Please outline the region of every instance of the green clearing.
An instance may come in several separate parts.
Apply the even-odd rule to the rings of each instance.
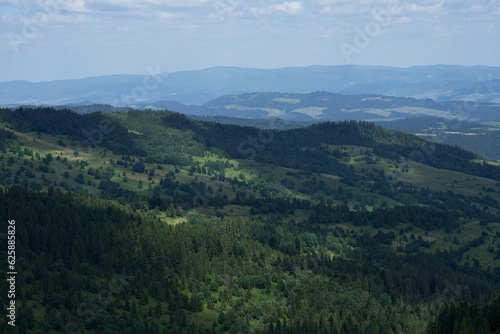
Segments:
[[[189,167],[178,168],[174,165],[162,164],[145,164],[146,171],[155,168],[155,173],[151,175],[133,172],[131,163],[127,166],[116,164],[123,157],[113,154],[101,148],[95,148],[86,153],[75,154],[70,152],[72,146],[59,136],[31,133],[29,138],[35,138],[34,142],[20,136],[11,146],[31,150],[34,156],[28,156],[6,152],[5,160],[12,156],[14,161],[9,168],[14,173],[27,163],[33,164],[34,178],[29,180],[20,173],[20,183],[41,179],[43,174],[46,179],[44,187],[63,181],[74,191],[92,194],[99,194],[99,181],[88,175],[88,169],[101,170],[110,169],[114,172],[111,181],[119,183],[121,188],[146,196],[151,196],[156,185],[169,173],[174,173],[176,181],[180,183],[203,182],[222,195],[234,197],[233,189],[258,195],[258,188],[273,189],[277,195],[316,201],[328,201],[332,204],[346,204],[352,209],[360,207],[370,210],[380,206],[392,207],[402,204],[396,199],[383,196],[375,192],[368,192],[356,185],[350,186],[342,183],[337,176],[323,173],[319,174],[242,160],[225,159],[213,154],[207,153],[205,157],[193,157],[195,163],[217,162],[228,163],[233,167],[225,168],[225,176],[227,180],[236,179],[251,185],[250,189],[230,185],[228,181],[220,182],[212,176],[196,172],[190,174]],[[366,175],[375,169],[380,170],[392,178],[388,183],[400,181],[420,187],[427,187],[432,190],[444,192],[448,191],[467,196],[489,196],[500,202],[500,187],[496,181],[488,179],[436,168],[412,161],[396,161],[373,156],[372,150],[364,146],[331,146],[332,149],[340,149],[350,156],[349,161],[343,162],[352,167],[361,175]],[[302,192],[310,183],[323,185],[326,189],[337,190],[340,186],[349,196],[348,200],[331,195],[321,189],[307,194]],[[54,159],[54,170],[48,173],[43,173],[38,169],[45,164],[41,160],[48,154],[52,154]],[[229,215],[239,215],[234,209],[225,207],[221,211]],[[79,174],[83,174],[83,183],[75,181]],[[294,188],[288,188],[283,185],[294,184]],[[131,156],[132,161],[140,158]],[[57,144],[62,142],[66,147]],[[142,188],[138,187],[142,180]]]

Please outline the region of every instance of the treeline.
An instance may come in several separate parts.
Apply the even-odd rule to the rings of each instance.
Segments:
[[[402,159],[413,160],[438,168],[462,172],[467,174],[500,180],[500,175],[498,166],[473,163],[469,161],[478,157],[474,154],[454,146],[438,144],[407,134],[386,129],[367,122],[346,121],[340,122],[328,122],[312,125],[306,128],[295,129],[286,131],[270,130],[260,130],[249,127],[197,122],[177,113],[166,112],[161,118],[165,127],[183,130],[190,130],[197,134],[194,139],[217,152],[222,152],[234,158],[253,159],[262,162],[320,173],[331,173],[349,179],[355,179],[355,173],[344,164],[340,163],[323,144],[338,145],[353,145],[373,148],[376,155],[397,160]]]
[[[449,232],[457,228],[460,215],[456,212],[445,210],[439,210],[431,209],[419,206],[400,206],[390,209],[376,209],[372,211],[363,210],[359,211],[350,211],[348,207],[344,205],[337,206],[317,205],[312,208],[308,222],[311,224],[341,224],[348,223],[357,226],[363,226],[372,225],[377,228],[386,227],[394,227],[404,223],[408,223],[414,226],[419,227],[427,231],[444,228]]]
[[[98,146],[103,146],[110,150],[120,154],[137,154],[142,152],[137,151],[134,142],[134,134],[128,132],[125,127],[112,119],[106,114],[99,112],[84,115],[80,115],[66,109],[62,110],[47,107],[31,108],[22,108],[22,107],[14,110],[4,109],[0,109],[0,116],[2,120],[10,125],[15,130],[23,132],[36,132],[54,135],[60,135],[67,136],[71,143],[71,148],[77,151],[87,152]]]
[[[13,133],[10,131],[4,129],[0,129],[0,150],[4,151],[6,147],[6,143],[10,140],[18,139],[17,138],[17,136]]]
[[[18,137],[13,133],[5,129],[0,129],[0,142],[4,142],[8,140],[16,139]]]

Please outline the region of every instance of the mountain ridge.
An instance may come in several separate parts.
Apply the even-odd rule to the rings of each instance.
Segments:
[[[123,75],[119,74],[79,79],[37,82],[19,81],[0,82],[0,104],[72,104],[88,100],[94,103],[111,104],[118,106],[131,106],[163,100],[173,100],[183,103],[200,105],[221,95],[254,92],[279,91],[293,93],[301,93],[317,91],[326,91],[344,94],[375,94],[407,97],[432,98],[439,101],[468,99],[480,93],[479,100],[485,102],[500,101],[500,68],[484,66],[435,65],[404,68],[375,66],[344,65],[338,66],[327,66],[315,65],[304,67],[288,67],[273,69],[262,69],[235,67],[213,67],[200,70],[193,70],[174,72],[156,72],[150,67],[144,75]]]

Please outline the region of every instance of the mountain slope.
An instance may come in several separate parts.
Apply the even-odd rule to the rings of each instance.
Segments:
[[[325,201],[352,201],[334,190],[340,186],[361,194],[352,205],[371,207],[382,202],[393,203],[417,203],[422,200],[421,195],[412,190],[412,186],[427,187],[434,191],[452,191],[464,196],[463,209],[475,211],[474,205],[479,204],[487,211],[500,209],[500,198],[495,189],[500,177],[499,167],[486,163],[478,163],[476,155],[458,148],[433,143],[417,137],[381,128],[370,123],[358,122],[323,123],[304,128],[285,131],[263,130],[247,127],[198,122],[176,113],[169,112],[131,111],[127,113],[77,115],[73,112],[40,109],[1,110],[0,117],[16,131],[31,132],[34,142],[24,152],[18,145],[15,151],[21,157],[37,148],[36,138],[47,140],[61,146],[69,146],[71,154],[66,153],[67,161],[57,168],[64,170],[78,161],[101,161],[93,167],[94,171],[106,162],[107,150],[114,152],[110,168],[121,170],[119,175],[107,177],[122,181],[123,173],[149,170],[155,177],[164,168],[184,168],[188,180],[192,180],[195,173],[215,186],[220,178],[226,181],[239,178],[240,170],[246,170],[247,176],[262,186],[262,194],[281,193],[285,197],[315,198]],[[102,189],[96,190],[93,182],[84,176],[85,183],[76,185],[83,191],[109,191],[124,194],[121,184],[103,184]],[[269,170],[268,166],[278,166],[280,178],[272,181],[273,187],[266,185],[261,173],[254,170],[253,163],[261,163],[259,169]],[[318,183],[309,184],[300,178],[301,173],[314,173],[324,184],[320,195],[312,190]],[[141,178],[127,176],[126,190],[134,189]],[[472,177],[482,177],[480,185],[470,188]],[[3,173],[3,180],[8,184],[15,175]],[[447,204],[456,207],[450,200],[454,194],[445,195]],[[432,205],[442,208],[441,200],[431,200]],[[486,188],[494,190],[486,196],[480,192]],[[185,191],[193,198],[193,189],[190,185]],[[222,191],[229,201],[235,194]],[[70,175],[72,180],[80,176],[74,170]],[[45,159],[38,170],[47,170]],[[144,166],[135,168],[138,159]],[[172,197],[174,192],[165,190]]]
[[[409,333],[438,332],[442,327],[494,333],[499,328],[494,311],[499,301],[487,303],[500,293],[500,225],[497,218],[500,211],[500,167],[486,162],[478,163],[476,154],[363,122],[320,123],[305,128],[282,131],[200,122],[169,111],[131,111],[124,113],[94,113],[81,115],[65,110],[24,108],[16,110],[0,109],[0,226],[4,232],[16,228],[16,322],[19,332],[166,333]],[[473,302],[472,312],[483,302],[485,311],[474,315],[474,325],[459,311]],[[0,295],[3,308],[10,303],[7,292]],[[9,291],[8,280],[1,280],[0,291]],[[0,330],[7,328],[7,318],[0,318]],[[7,247],[1,247],[0,254],[7,259]]]

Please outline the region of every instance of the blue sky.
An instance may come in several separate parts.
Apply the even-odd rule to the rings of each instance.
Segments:
[[[185,0],[181,1],[163,0],[0,0],[0,81],[15,80],[39,81],[77,78],[113,74],[147,74],[151,69],[166,72],[204,68],[214,66],[235,66],[263,68],[315,65],[332,65],[355,64],[405,67],[419,65],[446,64],[500,66],[500,0],[463,1],[459,0],[320,0],[302,1]]]

